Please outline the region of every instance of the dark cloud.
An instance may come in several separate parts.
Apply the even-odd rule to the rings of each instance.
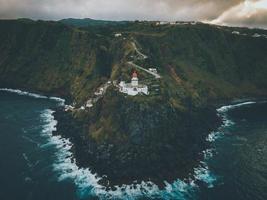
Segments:
[[[227,22],[241,25],[244,24],[244,18],[231,18],[230,13],[228,17],[224,14],[239,6],[245,4],[246,0],[63,0],[0,0],[0,18],[12,18],[27,17],[35,19],[60,19],[69,17],[82,18],[87,17],[99,19],[126,20],[142,19],[151,20],[186,20],[211,21],[221,23]],[[265,25],[266,13],[264,9],[254,14],[255,16],[246,24]],[[258,2],[255,0],[250,0],[250,2]],[[267,0],[259,0],[263,2]]]

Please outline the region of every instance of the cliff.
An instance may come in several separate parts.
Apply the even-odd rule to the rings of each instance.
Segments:
[[[130,183],[136,180],[151,180],[159,184],[166,180],[171,181],[179,177],[185,177],[193,168],[201,157],[200,153],[207,145],[205,138],[210,131],[216,129],[220,122],[216,114],[215,106],[220,103],[238,98],[255,97],[267,97],[267,36],[267,31],[213,26],[200,23],[156,26],[154,22],[131,22],[103,24],[79,28],[55,22],[20,20],[6,20],[0,22],[0,51],[0,87],[7,87],[24,89],[64,97],[71,103],[75,102],[76,111],[65,113],[62,109],[56,112],[55,117],[59,121],[57,133],[70,138],[74,143],[73,151],[80,166],[89,167],[100,175],[107,175],[111,185],[116,184]],[[105,94],[96,102],[92,108],[83,110],[79,109],[88,99],[93,97],[97,88],[108,81],[129,80],[131,72],[135,69],[127,61],[132,61],[146,68],[154,66],[158,69],[161,79],[156,79],[152,76],[140,70],[138,72],[141,82],[149,86],[150,95],[127,96],[119,92],[115,86],[110,86]],[[135,47],[149,57],[146,59],[140,59]],[[122,37],[114,37],[114,33],[122,33]],[[255,37],[255,33],[260,33],[261,37]],[[241,34],[233,34],[236,30]]]

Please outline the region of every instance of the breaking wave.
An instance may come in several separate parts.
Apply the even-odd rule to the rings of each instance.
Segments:
[[[217,109],[217,111],[218,113],[223,115],[228,111],[236,108],[239,107],[246,105],[249,105],[257,103],[253,101],[248,101],[250,102],[246,102],[235,104],[224,106],[220,107],[222,108]]]
[[[48,138],[48,143],[41,146],[44,148],[51,145],[57,148],[56,159],[53,165],[53,169],[57,175],[58,181],[71,180],[73,181],[77,189],[77,196],[81,199],[86,199],[92,197],[97,197],[100,199],[127,199],[129,200],[142,198],[161,199],[196,199],[196,196],[199,190],[199,182],[204,183],[208,189],[214,187],[218,177],[210,170],[207,161],[212,158],[216,151],[214,148],[208,149],[202,152],[204,156],[204,160],[200,162],[199,166],[195,168],[192,178],[189,178],[185,180],[178,180],[172,183],[165,182],[165,188],[161,189],[155,184],[151,182],[143,182],[140,184],[118,186],[113,190],[109,190],[105,187],[99,184],[101,177],[97,176],[97,174],[92,173],[89,168],[80,168],[78,167],[71,151],[72,143],[67,139],[63,138],[60,136],[55,136],[51,133],[56,130],[57,121],[53,118],[53,110],[47,109],[41,114],[41,118],[44,123],[43,128],[43,135]],[[241,106],[256,103],[254,102],[247,102],[233,105],[225,106],[217,109],[218,115],[222,117],[223,121],[223,125],[216,132],[212,132],[207,136],[206,140],[211,143],[222,137],[224,130],[234,124],[227,116],[227,111],[235,108]]]
[[[62,107],[65,103],[65,100],[61,98],[55,97],[50,97],[29,92],[20,90],[18,89],[17,89],[1,88],[0,87],[0,91],[10,92],[11,93],[15,93],[19,95],[33,97],[33,98],[44,99],[48,99],[53,100],[59,102]]]
[[[76,161],[71,152],[72,144],[68,139],[63,138],[60,136],[55,136],[51,133],[56,130],[57,121],[53,118],[53,111],[48,109],[41,114],[41,118],[45,123],[43,126],[43,134],[49,138],[49,142],[41,147],[44,147],[54,145],[57,149],[56,159],[53,168],[57,175],[58,181],[61,181],[71,179],[75,184],[77,188],[77,195],[82,199],[94,196],[100,199],[132,199],[145,198],[176,199],[195,199],[195,195],[197,194],[198,188],[197,182],[202,182],[206,184],[208,188],[211,188],[216,180],[216,176],[212,174],[205,162],[201,162],[198,167],[194,169],[193,179],[179,180],[179,179],[172,183],[165,182],[165,188],[161,189],[155,184],[151,182],[143,182],[139,184],[116,186],[114,190],[109,190],[98,183],[102,178],[91,172],[89,168],[79,168],[76,163]],[[208,149],[207,151],[202,152],[207,155],[211,153]]]
[[[250,102],[246,102],[224,106],[223,106],[217,109],[218,116],[222,118],[222,124],[217,131],[212,132],[207,136],[206,141],[212,143],[221,138],[222,138],[227,131],[227,129],[231,128],[235,123],[230,119],[229,118],[227,112],[236,108],[247,105],[255,104],[257,102],[248,101]],[[209,169],[207,162],[210,159],[216,154],[216,150],[215,148],[211,148],[204,151],[203,152],[204,157],[204,161],[201,161],[199,167],[195,169],[195,178],[199,180],[199,179],[207,183],[208,188],[209,188],[213,187],[216,182],[218,177],[212,173]]]
[[[185,199],[192,198],[195,188],[195,184],[192,180],[189,184],[184,181],[178,180],[172,184],[165,182],[166,187],[162,190],[159,189],[158,186],[151,182],[142,182],[141,184],[129,185],[124,185],[120,187],[115,187],[115,190],[109,190],[103,186],[98,183],[101,178],[91,172],[89,168],[79,168],[76,163],[76,161],[71,152],[72,144],[68,139],[63,138],[60,136],[55,136],[51,133],[56,130],[57,121],[54,119],[53,114],[54,111],[47,109],[41,113],[41,118],[44,123],[42,132],[44,136],[48,138],[48,143],[41,146],[43,148],[53,145],[57,150],[56,159],[53,165],[53,169],[57,175],[58,181],[68,180],[69,179],[73,180],[77,188],[77,194],[80,199],[83,199],[91,197],[97,197],[100,199],[134,199],[147,197],[148,198],[180,199]]]

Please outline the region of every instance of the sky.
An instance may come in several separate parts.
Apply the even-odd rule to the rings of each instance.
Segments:
[[[221,25],[238,26],[243,26],[263,28],[267,29],[267,0],[0,0],[0,19],[29,18],[33,19],[56,20],[67,18],[87,18],[111,20],[150,20],[173,21],[199,21]]]

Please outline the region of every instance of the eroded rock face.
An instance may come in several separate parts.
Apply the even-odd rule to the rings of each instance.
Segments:
[[[80,111],[72,114],[59,111],[55,114],[58,121],[58,134],[71,138],[74,144],[73,151],[80,166],[89,167],[100,175],[107,175],[112,184],[130,183],[134,180],[146,180],[150,179],[158,183],[187,175],[194,165],[205,144],[205,135],[219,123],[214,108],[209,107],[219,100],[254,96],[267,96],[267,73],[266,62],[267,42],[266,38],[238,37],[232,34],[233,28],[219,28],[203,24],[158,28],[152,26],[148,23],[127,23],[123,25],[105,26],[83,29],[74,28],[53,22],[24,22],[13,20],[0,20],[1,53],[0,58],[0,87],[18,88],[67,98],[71,103],[75,102],[79,106],[84,105],[98,86],[109,80],[129,79],[130,68],[125,64],[135,57],[131,43],[133,39],[149,58],[139,60],[137,64],[147,67],[156,66],[162,78],[157,83],[159,91],[148,97],[137,96],[132,98],[124,96],[112,88],[90,111]],[[124,30],[125,38],[114,38],[113,33]],[[141,79],[151,79],[145,75],[140,73]]]
[[[205,147],[205,137],[211,129],[215,128],[219,121],[216,117],[215,109],[204,109],[193,112],[182,112],[178,110],[166,101],[160,98],[155,100],[145,100],[141,97],[133,98],[126,98],[116,93],[111,92],[102,100],[96,108],[81,118],[73,118],[68,114],[57,112],[56,117],[59,121],[58,133],[63,135],[67,133],[67,137],[71,137],[75,144],[73,150],[80,166],[89,167],[100,175],[106,175],[111,185],[118,184],[128,184],[134,181],[152,180],[160,185],[165,180],[174,180],[177,178],[186,176],[197,162],[199,158],[199,154]],[[63,125],[69,120],[78,122],[67,126]]]

